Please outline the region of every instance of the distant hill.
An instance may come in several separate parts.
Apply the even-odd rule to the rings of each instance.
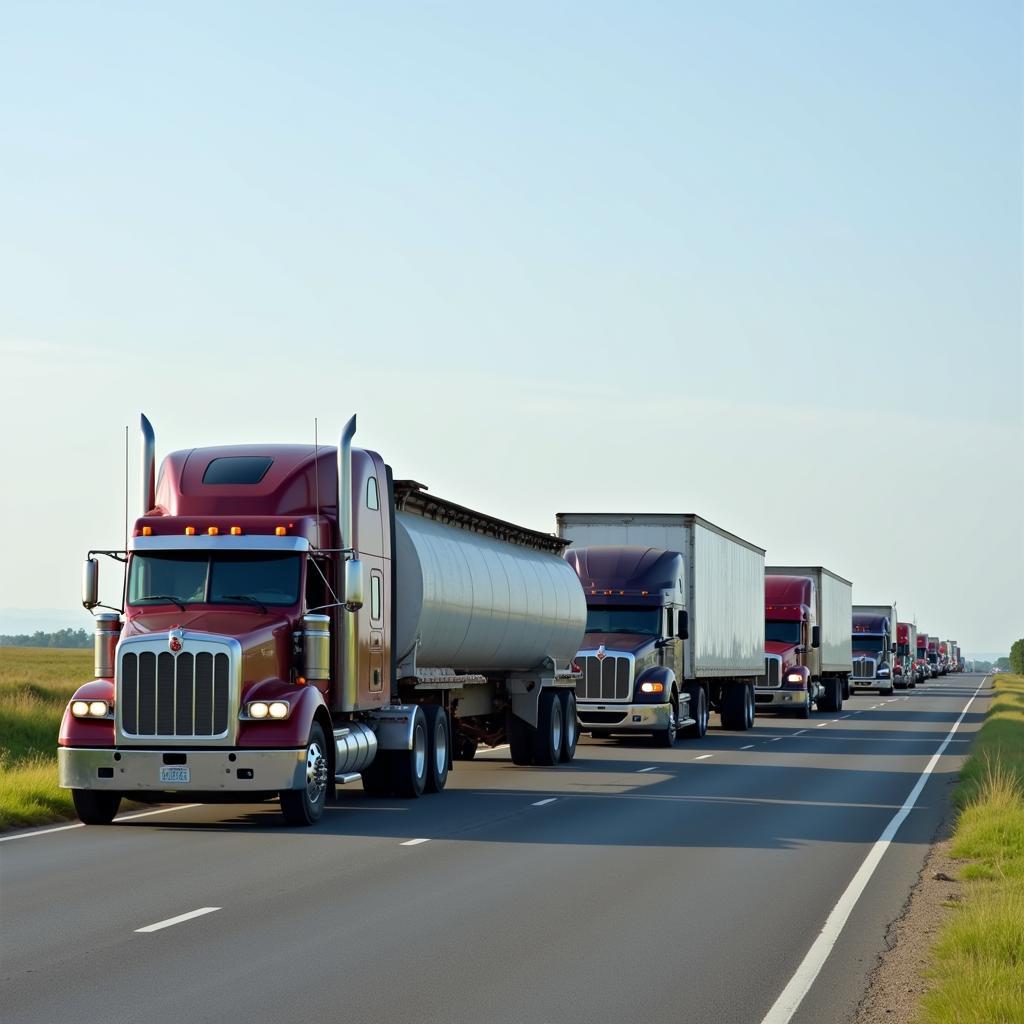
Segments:
[[[90,648],[93,643],[93,636],[84,629],[74,629],[67,628],[52,632],[37,631],[31,634],[0,635],[0,647],[32,647],[76,649]]]

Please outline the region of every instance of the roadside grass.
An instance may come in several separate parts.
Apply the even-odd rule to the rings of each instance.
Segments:
[[[956,799],[961,809],[953,836],[951,855],[968,861],[960,874],[968,883],[966,896],[945,924],[933,951],[932,975],[937,986],[924,997],[921,1019],[928,1024],[1024,1024],[1024,676],[997,675],[993,680],[997,692],[962,773]]]
[[[60,723],[66,703],[77,686],[92,678],[92,652],[88,650],[0,647],[0,829],[42,823],[72,816],[73,810],[69,792],[57,787],[56,744]]]

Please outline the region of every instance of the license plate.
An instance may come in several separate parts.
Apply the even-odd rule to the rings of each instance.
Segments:
[[[159,769],[160,775],[158,780],[162,783],[176,783],[178,784],[190,782],[190,768],[187,766],[164,766]]]

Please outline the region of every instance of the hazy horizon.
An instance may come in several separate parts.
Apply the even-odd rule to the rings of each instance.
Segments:
[[[0,94],[3,116],[0,354],[4,487],[0,526],[13,543],[0,578],[0,609],[74,609],[85,551],[122,544],[124,424],[131,424],[131,513],[136,516],[138,412],[153,419],[158,451],[242,441],[311,442],[315,415],[325,444],[357,412],[357,442],[446,498],[549,532],[557,511],[693,511],[767,549],[770,564],[823,564],[853,581],[855,603],[896,600],[901,615],[972,650],[1006,650],[1024,631],[1022,248],[1021,7],[1009,2],[970,7],[737,3],[714,8],[649,3],[495,7],[463,4],[132,6],[15,3],[8,9]],[[101,566],[105,597],[115,596],[113,565]]]

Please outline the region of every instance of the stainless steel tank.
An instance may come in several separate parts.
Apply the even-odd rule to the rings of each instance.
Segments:
[[[396,517],[396,547],[397,621],[395,648],[399,665],[407,668],[414,656],[417,669],[448,667],[467,672],[531,671],[549,656],[562,666],[577,653],[585,631],[586,605],[581,585],[573,569],[555,553],[542,551],[400,511]]]

